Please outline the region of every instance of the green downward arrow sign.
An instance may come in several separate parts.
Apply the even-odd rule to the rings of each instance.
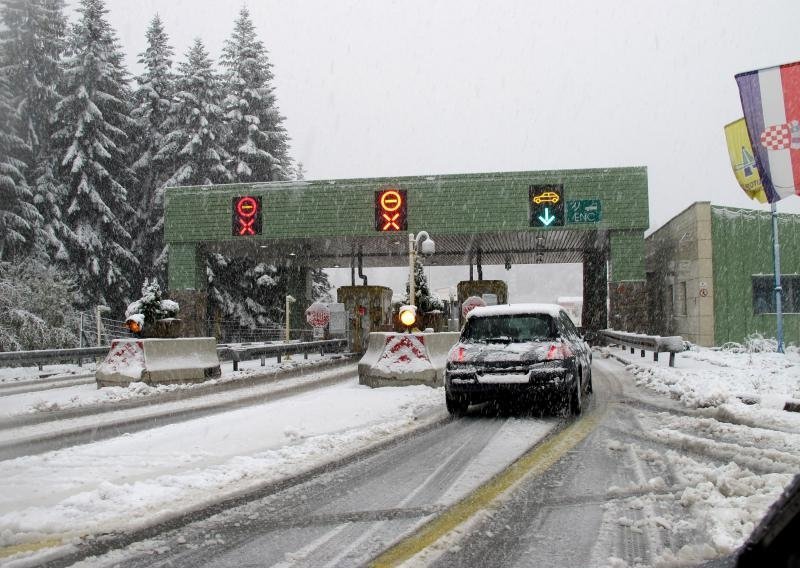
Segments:
[[[538,219],[542,222],[544,226],[549,226],[557,217],[550,215],[549,207],[545,207],[544,214],[543,216],[538,216]]]

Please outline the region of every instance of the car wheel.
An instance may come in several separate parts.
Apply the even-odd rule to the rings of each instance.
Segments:
[[[572,390],[572,394],[570,398],[570,411],[572,415],[580,415],[582,410],[582,391],[580,378],[580,371],[576,376],[575,385]]]
[[[588,393],[592,393],[593,391],[592,378],[592,373],[591,366],[588,371],[587,392]]]
[[[466,412],[469,405],[469,401],[467,399],[459,397],[454,397],[446,393],[446,407],[448,411],[451,415],[458,416],[463,416]]]

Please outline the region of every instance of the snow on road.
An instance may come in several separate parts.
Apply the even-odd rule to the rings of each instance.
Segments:
[[[800,431],[800,413],[782,411],[787,402],[800,403],[800,350],[790,347],[785,355],[771,352],[743,353],[695,347],[691,350],[677,355],[675,368],[668,367],[666,361],[655,362],[626,355],[622,357],[630,363],[626,368],[635,377],[637,386],[667,397],[688,409],[698,409],[705,415],[721,420],[788,431]]]
[[[445,415],[442,389],[415,387],[371,389],[357,385],[354,381],[254,406],[59,451],[0,462],[0,546],[52,537],[63,538],[133,528],[267,482],[293,475]],[[609,429],[603,450],[637,472],[629,485],[609,483],[600,489],[606,496],[603,524],[650,536],[654,544],[652,562],[687,563],[730,553],[741,544],[800,467],[800,414],[782,410],[785,401],[800,398],[800,353],[736,353],[698,349],[678,355],[676,368],[638,358],[625,365],[596,358],[598,366],[611,367],[621,378],[623,397],[635,402],[615,409],[627,418]],[[607,562],[609,549],[601,534],[595,558]],[[450,489],[456,493],[472,483],[466,476]],[[658,543],[664,530],[673,535],[671,540]],[[476,463],[470,471],[487,467]]]
[[[57,364],[47,365],[40,371],[37,366],[25,367],[0,367],[0,385],[5,386],[12,385],[21,381],[26,381],[43,378],[60,378],[91,373],[95,372],[95,364],[92,362],[84,364],[81,368],[74,364]]]
[[[649,406],[636,414],[635,434],[638,440],[632,442],[622,435],[608,443],[608,451],[649,471],[663,472],[664,478],[658,476],[645,480],[645,487],[610,487],[609,495],[624,496],[606,503],[606,521],[626,526],[635,531],[654,534],[663,529],[671,533],[671,543],[663,543],[652,561],[666,565],[696,563],[734,552],[746,539],[784,488],[800,470],[800,413],[783,411],[785,401],[800,398],[800,354],[795,349],[784,355],[773,353],[739,353],[696,348],[678,356],[675,369],[665,363],[630,359],[626,368],[632,376],[625,394],[649,402],[653,393],[660,395],[665,412]],[[627,494],[636,492],[645,489],[631,498],[623,498]]]
[[[179,510],[196,507],[236,492],[297,473],[418,426],[420,422],[444,415],[443,390],[420,386],[390,389],[373,389],[357,385],[355,380],[347,383],[256,406],[54,452],[0,462],[0,545],[4,546],[56,536],[60,538],[120,530],[162,518]]]
[[[632,358],[630,369],[637,378],[637,383],[681,401],[686,407],[695,408],[707,406],[716,406],[732,398],[747,395],[764,398],[771,397],[777,399],[800,398],[800,351],[791,348],[786,354],[770,353],[741,353],[695,347],[677,355],[675,368],[670,368],[664,363]]]

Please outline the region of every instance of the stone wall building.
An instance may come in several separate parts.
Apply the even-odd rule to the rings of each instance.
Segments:
[[[721,345],[730,341],[741,342],[751,334],[757,333],[775,338],[777,329],[774,303],[771,216],[770,212],[717,206],[706,202],[696,202],[646,238],[646,266],[648,307],[651,333],[663,335],[680,335],[691,342],[705,346]],[[800,215],[779,214],[779,239],[781,250],[784,323],[785,342],[800,344]]]

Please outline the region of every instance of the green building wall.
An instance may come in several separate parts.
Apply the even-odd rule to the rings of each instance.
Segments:
[[[752,333],[759,333],[767,337],[775,337],[777,332],[776,316],[772,314],[755,315],[753,310],[752,275],[773,274],[771,216],[768,212],[712,206],[712,230],[715,330],[715,344],[720,345],[729,341],[740,342]],[[781,254],[781,274],[800,274],[800,215],[779,214],[779,239]],[[784,336],[786,342],[800,345],[800,314],[784,314]]]

